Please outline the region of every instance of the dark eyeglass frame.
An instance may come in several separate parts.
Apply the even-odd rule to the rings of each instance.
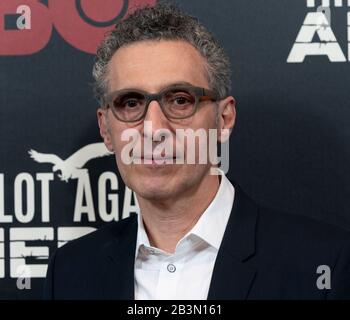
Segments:
[[[113,114],[119,121],[129,123],[141,121],[146,116],[149,106],[152,101],[157,101],[161,108],[163,113],[168,120],[177,120],[186,119],[191,117],[197,112],[198,108],[200,102],[209,101],[218,101],[218,96],[214,91],[205,88],[188,85],[174,85],[162,89],[159,93],[151,94],[145,91],[137,89],[128,89],[116,91],[106,95],[104,100],[105,104],[104,108],[111,108]],[[173,90],[177,90],[181,91],[181,89],[190,93],[194,94],[195,99],[193,111],[191,114],[181,117],[174,117],[168,114],[166,110],[163,105],[163,101],[165,94]],[[144,96],[146,105],[145,104],[144,112],[136,119],[130,120],[126,120],[119,117],[114,107],[111,106],[116,98],[122,94],[129,94],[133,93],[142,95]]]

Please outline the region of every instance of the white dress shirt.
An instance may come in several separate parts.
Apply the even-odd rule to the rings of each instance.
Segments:
[[[142,213],[138,215],[138,227],[135,257],[135,300],[203,300],[207,299],[210,284],[214,265],[216,258],[232,208],[235,190],[233,186],[223,173],[219,188],[213,200],[201,216],[193,228],[177,243],[175,252],[171,254],[150,245],[148,237],[143,224]]]

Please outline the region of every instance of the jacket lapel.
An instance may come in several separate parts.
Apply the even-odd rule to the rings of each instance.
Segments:
[[[137,233],[137,218],[135,214],[125,223],[118,226],[118,230],[115,230],[115,239],[106,244],[105,248],[107,263],[104,264],[103,277],[105,279],[103,282],[103,293],[104,299],[133,300],[134,298],[134,267]]]
[[[255,232],[258,214],[258,208],[252,200],[248,198],[240,188],[236,184],[235,189],[235,197],[233,207],[217,257],[214,268],[208,295],[208,300],[227,299],[246,299],[255,277],[257,268],[255,254]]]

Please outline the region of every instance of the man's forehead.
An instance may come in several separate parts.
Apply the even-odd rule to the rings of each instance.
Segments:
[[[113,58],[127,58],[135,64],[139,61],[143,61],[142,60],[146,53],[148,57],[151,52],[156,56],[162,55],[164,61],[169,60],[175,57],[179,57],[178,53],[181,52],[181,56],[191,57],[192,59],[202,61],[203,58],[200,53],[193,45],[186,41],[182,40],[163,40],[147,40],[134,42],[123,46],[116,51]],[[165,52],[168,55],[164,55]]]
[[[199,86],[206,86],[208,81],[205,65],[205,60],[193,46],[183,41],[162,41],[152,41],[138,42],[119,49],[113,56],[109,65],[109,73],[108,78],[112,90],[119,90],[125,87],[139,87],[145,89],[153,90],[162,88],[173,83],[186,82]]]

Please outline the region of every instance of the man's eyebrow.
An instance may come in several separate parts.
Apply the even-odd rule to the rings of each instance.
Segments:
[[[191,83],[184,81],[180,81],[178,82],[174,82],[163,85],[157,90],[160,91],[161,91],[168,88],[176,86],[196,86]],[[134,87],[129,87],[118,90],[116,91],[127,90],[140,90],[145,91],[144,89],[136,86]]]
[[[191,83],[185,81],[181,81],[181,82],[170,83],[164,86],[162,86],[161,90],[169,87],[178,86],[196,86]]]

